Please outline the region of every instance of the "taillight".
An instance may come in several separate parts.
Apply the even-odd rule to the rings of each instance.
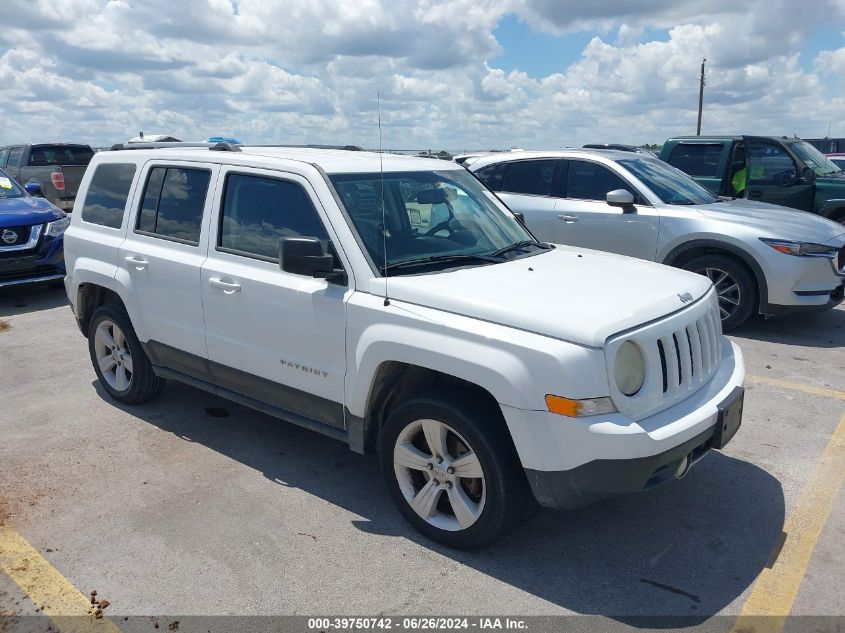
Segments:
[[[64,190],[65,188],[64,176],[62,172],[51,172],[51,180],[54,187],[58,190]]]

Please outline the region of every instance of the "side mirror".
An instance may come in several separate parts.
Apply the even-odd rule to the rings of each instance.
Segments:
[[[525,215],[521,212],[514,211],[513,214],[517,220],[521,225],[526,226]]]
[[[632,193],[623,189],[617,189],[607,193],[606,200],[608,205],[622,208],[624,213],[635,213],[636,211],[634,204],[634,197]]]
[[[810,184],[816,181],[816,174],[814,170],[809,167],[805,167],[801,172],[800,176],[797,180],[797,184]]]
[[[24,188],[30,195],[43,197],[43,191],[41,186],[38,182],[30,181],[25,184]]]
[[[281,237],[279,244],[279,264],[281,269],[287,272],[308,276],[327,279],[329,281],[345,281],[345,271],[333,269],[334,257],[325,251],[320,240],[315,237]]]

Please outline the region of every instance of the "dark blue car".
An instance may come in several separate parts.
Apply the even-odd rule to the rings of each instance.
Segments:
[[[30,191],[26,190],[0,168],[0,287],[34,283],[58,282],[65,276],[63,253],[63,234],[69,223],[66,214],[38,194],[38,185],[29,185]]]

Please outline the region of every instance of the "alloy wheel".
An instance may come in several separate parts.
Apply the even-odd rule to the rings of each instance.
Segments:
[[[94,337],[94,347],[96,359],[103,379],[115,390],[119,392],[126,391],[131,385],[133,370],[133,364],[132,357],[127,340],[119,326],[112,321],[104,318],[97,326]]]
[[[739,308],[742,300],[742,294],[741,289],[736,279],[727,272],[721,269],[713,267],[706,267],[695,271],[708,277],[712,282],[716,290],[719,302],[720,316],[723,321],[729,318],[735,314]]]
[[[397,438],[393,453],[394,470],[402,494],[412,509],[430,525],[448,531],[457,531],[466,529],[473,525],[482,514],[486,498],[486,489],[483,469],[477,456],[467,441],[450,426],[436,420],[425,419],[415,421],[406,426]]]

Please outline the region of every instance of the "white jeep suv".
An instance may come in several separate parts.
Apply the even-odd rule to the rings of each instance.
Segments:
[[[705,277],[639,260],[541,243],[463,167],[439,160],[325,149],[217,146],[126,149],[97,153],[86,173],[65,240],[67,291],[101,385],[120,403],[138,404],[159,394],[166,379],[175,379],[346,442],[354,452],[378,450],[389,490],[407,520],[429,537],[455,547],[483,546],[502,534],[533,496],[546,507],[571,508],[611,494],[644,490],[685,474],[694,461],[729,442],[741,422],[744,367],[740,350],[721,335],[716,292]]]
[[[717,290],[724,330],[737,328],[755,313],[775,315],[793,312],[817,312],[836,307],[845,297],[845,226],[813,214],[762,202],[718,198],[684,173],[654,157],[622,151],[568,150],[564,151],[523,152],[519,155],[494,154],[478,158],[468,167],[515,212],[522,214],[530,230],[542,240],[623,254],[683,268],[710,277]]]

